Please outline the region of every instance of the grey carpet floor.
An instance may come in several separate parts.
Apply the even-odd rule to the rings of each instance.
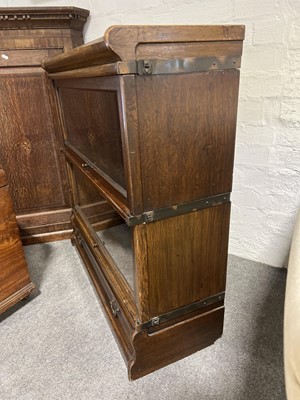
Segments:
[[[0,400],[58,400],[62,399],[103,400],[169,400],[252,400],[285,399],[282,353],[282,332],[285,283],[285,270],[277,269],[232,256],[229,259],[224,334],[214,345],[136,381],[128,382],[126,368],[92,288],[75,250],[67,240],[57,243],[30,246],[25,249],[32,277],[39,290],[37,294],[3,315],[0,321]]]

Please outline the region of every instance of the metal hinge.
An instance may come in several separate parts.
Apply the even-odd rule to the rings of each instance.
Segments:
[[[120,310],[118,305],[116,301],[117,300],[111,300],[110,303],[111,310],[114,317],[117,317],[117,314]]]
[[[138,215],[130,215],[126,221],[129,226],[133,226],[139,224],[145,223],[149,223],[160,220],[181,215],[188,213],[198,211],[210,207],[215,206],[226,203],[230,202],[230,193],[225,193],[223,194],[217,195],[193,201],[171,206],[161,208],[150,211],[147,211],[142,214]]]
[[[80,246],[83,246],[84,242],[84,240],[81,235],[77,234],[77,240]]]
[[[169,59],[165,60],[157,59],[138,60],[135,67],[131,62],[127,62],[127,69],[126,73],[136,73],[140,75],[156,75],[167,74],[188,73],[205,71],[214,70],[235,69],[240,67],[241,58],[238,56],[216,57],[209,57],[205,56],[203,57],[191,57],[179,59]],[[124,74],[124,67],[123,72]]]
[[[160,324],[160,320],[159,317],[155,317],[150,320],[150,324],[152,327],[157,326]]]
[[[140,75],[150,75],[152,72],[152,62],[149,60],[141,60],[137,61],[137,73]]]
[[[154,211],[149,211],[144,213],[145,218],[145,222],[153,222],[154,220],[155,215]]]
[[[141,324],[140,327],[142,329],[148,329],[162,324],[166,322],[183,316],[189,313],[200,310],[202,308],[215,304],[219,302],[224,301],[225,292],[221,292],[217,294],[196,302],[190,304],[177,309],[160,315],[153,318],[146,322]]]

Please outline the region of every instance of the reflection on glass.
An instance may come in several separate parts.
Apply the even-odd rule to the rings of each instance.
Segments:
[[[123,157],[117,91],[104,91],[84,90],[65,88],[61,88],[60,93],[67,134],[67,141],[82,154],[103,173],[120,186],[126,191],[125,177]]]
[[[89,222],[116,264],[118,268],[132,289],[134,289],[134,263],[132,243],[132,228],[128,227],[116,212],[107,202],[89,180],[85,178],[79,170],[75,169],[73,171],[76,184],[76,203],[80,208],[86,218]]]
[[[107,229],[97,232],[99,238],[103,241],[108,252],[112,255],[115,262],[132,289],[134,289],[134,279],[133,272],[134,266],[132,242],[132,233],[130,228],[126,224],[122,224],[122,225],[111,227]]]

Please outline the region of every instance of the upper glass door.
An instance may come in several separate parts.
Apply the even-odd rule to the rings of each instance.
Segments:
[[[92,166],[97,168],[99,174],[124,196],[127,197],[127,193],[123,155],[118,98],[118,90],[96,90],[61,87],[59,89],[66,130],[66,140],[73,148],[87,159]]]

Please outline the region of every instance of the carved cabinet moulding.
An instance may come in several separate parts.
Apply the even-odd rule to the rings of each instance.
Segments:
[[[58,28],[69,27],[73,29],[81,30],[89,14],[87,10],[80,9],[75,7],[41,7],[37,8],[27,7],[22,8],[0,8],[0,29],[21,29],[44,28]]]

